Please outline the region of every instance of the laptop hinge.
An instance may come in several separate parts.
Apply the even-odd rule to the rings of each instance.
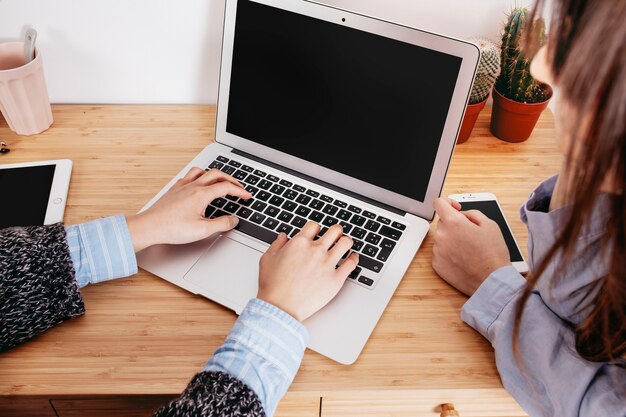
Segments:
[[[250,154],[240,150],[233,148],[231,152],[258,162],[311,182],[332,190],[349,196],[380,208],[394,213],[401,216],[406,215],[406,211],[401,210],[397,208],[361,195],[337,186],[299,172],[256,156]]]

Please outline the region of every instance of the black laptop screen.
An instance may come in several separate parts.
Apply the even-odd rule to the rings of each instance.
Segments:
[[[301,158],[420,201],[424,200],[461,63],[461,58],[354,29],[245,0],[239,0],[237,10],[227,123],[227,132]]]

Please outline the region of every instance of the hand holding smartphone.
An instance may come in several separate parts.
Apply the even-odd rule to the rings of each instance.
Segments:
[[[477,210],[481,212],[486,216],[497,223],[502,233],[510,255],[511,264],[515,267],[517,271],[523,274],[527,273],[529,269],[527,264],[512,233],[501,208],[494,194],[490,193],[470,193],[466,194],[457,194],[449,195],[448,197],[459,202],[463,211],[472,210]]]

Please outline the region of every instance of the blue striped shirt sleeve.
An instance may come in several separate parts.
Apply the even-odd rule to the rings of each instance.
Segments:
[[[126,220],[122,214],[81,224],[66,227],[67,241],[76,274],[76,278],[79,288],[92,284],[132,275],[138,271],[136,258]]]
[[[243,311],[222,346],[218,348],[207,364],[204,370],[225,372],[237,378],[253,390],[259,398],[268,417],[273,415],[278,403],[287,391],[299,368],[309,337],[307,330],[302,324],[285,312],[270,304],[258,299],[252,299]]]

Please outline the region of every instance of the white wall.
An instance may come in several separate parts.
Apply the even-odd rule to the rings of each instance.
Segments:
[[[0,0],[0,41],[17,40],[27,24],[38,29],[38,44],[42,52],[51,100],[60,103],[214,103],[216,99],[224,0]],[[526,5],[531,0],[323,0],[330,4],[405,24],[458,37],[485,36],[497,39],[506,12],[513,4]]]

